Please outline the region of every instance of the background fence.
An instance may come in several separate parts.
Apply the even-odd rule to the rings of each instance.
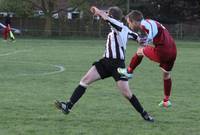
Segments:
[[[52,28],[46,31],[51,31],[51,36],[70,37],[90,37],[94,38],[99,37],[104,37],[108,33],[109,29],[106,23],[102,21],[89,18],[90,19],[81,19],[67,20],[61,21],[56,19],[52,20]],[[21,32],[20,36],[32,36],[36,37],[43,36],[45,32],[45,20],[44,18],[16,18],[12,18],[12,27],[14,27],[20,29],[22,33]],[[188,39],[195,40],[200,38],[200,28],[199,23],[194,23],[186,22],[188,23],[168,24],[163,24],[169,31],[173,36],[174,38],[179,39]],[[1,21],[4,18],[0,18]]]

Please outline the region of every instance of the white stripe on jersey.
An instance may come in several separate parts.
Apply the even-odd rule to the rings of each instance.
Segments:
[[[129,36],[131,36],[135,41],[138,35],[130,30],[130,29],[121,22],[118,21],[112,18],[108,18],[108,22],[111,26],[111,32],[108,34],[106,46],[105,50],[104,57],[109,58],[116,59],[125,60],[125,53],[127,41]]]
[[[6,26],[4,24],[0,23],[0,25],[2,28],[6,28]]]
[[[157,35],[158,31],[157,25],[155,21],[150,19],[145,19],[147,20],[143,19],[141,22],[141,25],[145,27],[145,29],[146,29],[150,32],[146,34],[148,34],[147,37],[147,41],[146,41],[148,45],[149,42],[153,42],[153,38]]]

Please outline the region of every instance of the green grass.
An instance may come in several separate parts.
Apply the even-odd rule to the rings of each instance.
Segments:
[[[90,86],[88,90],[81,100],[76,105],[70,115],[66,116],[59,111],[55,109],[53,103],[55,99],[66,100],[71,94],[81,78],[90,67],[93,62],[101,57],[104,50],[105,41],[101,40],[36,40],[21,39],[14,43],[0,42],[0,131],[0,135],[127,135],[131,134],[136,135],[200,135],[200,104],[199,100],[200,80],[199,78],[200,74],[200,43],[196,42],[177,41],[178,51],[178,55],[176,63],[172,73],[173,79],[173,88],[172,99],[173,107],[168,109],[159,108],[158,104],[161,100],[163,96],[162,76],[158,65],[145,59],[138,69],[136,70],[134,78],[129,82],[132,90],[138,97],[144,106],[155,118],[155,123],[150,123],[143,121],[136,111],[132,108],[130,104],[120,93],[117,89],[114,80],[111,78],[97,82]],[[136,49],[137,45],[130,41],[127,51],[127,65],[133,53]],[[60,70],[53,65],[63,66],[66,70],[60,73],[48,74]]]

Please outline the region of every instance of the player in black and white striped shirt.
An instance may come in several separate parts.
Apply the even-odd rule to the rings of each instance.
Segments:
[[[56,101],[55,104],[57,108],[61,110],[66,114],[68,114],[72,108],[75,103],[80,99],[85,92],[86,89],[89,85],[98,80],[110,77],[113,77],[116,82],[117,86],[125,97],[129,100],[132,105],[141,115],[144,119],[144,120],[153,122],[154,120],[143,108],[142,106],[136,97],[131,91],[129,87],[128,80],[122,76],[117,72],[117,68],[121,67],[122,68],[126,67],[125,66],[125,53],[127,41],[129,37],[133,38],[135,41],[137,38],[137,34],[132,32],[132,31],[120,21],[122,18],[122,10],[117,7],[110,7],[108,11],[108,14],[101,10],[95,7],[91,7],[91,12],[99,16],[104,20],[108,22],[108,23],[111,27],[111,31],[108,35],[105,51],[104,56],[103,58],[93,64],[93,65],[81,80],[78,86],[77,86],[69,100],[70,101],[64,102]]]
[[[105,18],[105,19],[111,27],[111,32],[108,34],[106,46],[104,57],[106,58],[122,60],[125,60],[125,52],[128,38],[132,38],[132,39],[136,40],[138,36],[137,35],[137,34],[133,32],[126,26],[121,22],[108,16],[108,18]]]

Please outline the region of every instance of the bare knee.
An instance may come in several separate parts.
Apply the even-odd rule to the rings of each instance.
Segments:
[[[121,89],[121,91],[124,97],[129,100],[132,98],[133,94],[131,90],[132,89],[126,88],[128,89]]]
[[[125,98],[130,99],[132,97],[132,93],[130,89],[129,88],[128,82],[123,81],[119,81],[117,84],[119,89]]]
[[[132,96],[132,94],[129,89],[126,89],[122,90],[122,93],[125,98],[130,99]]]
[[[144,56],[143,49],[143,47],[139,47],[141,48],[138,48],[137,53],[138,56]]]
[[[80,84],[81,85],[87,87],[90,85],[91,81],[90,82],[91,78],[90,80],[91,77],[88,75],[86,75],[81,79]]]
[[[163,72],[163,79],[166,80],[170,79],[171,77],[170,73],[168,72]]]
[[[163,79],[166,80],[170,79],[171,78],[170,71],[167,71],[161,67],[161,69],[163,73]]]
[[[132,97],[126,92],[122,92],[122,94],[126,99],[130,99]]]

